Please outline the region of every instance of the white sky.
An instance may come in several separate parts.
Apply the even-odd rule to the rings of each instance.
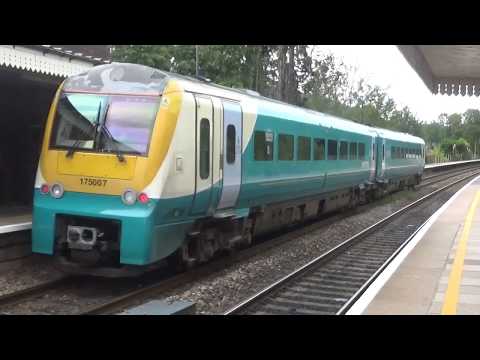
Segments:
[[[346,65],[356,67],[359,75],[366,79],[368,83],[382,87],[394,100],[398,107],[408,106],[418,119],[429,122],[438,118],[438,114],[445,113],[450,114],[455,112],[462,113],[469,108],[480,108],[480,98],[476,97],[462,96],[433,95],[427,88],[421,79],[410,66],[396,46],[392,45],[316,45],[317,51],[331,53],[337,58],[342,60]]]

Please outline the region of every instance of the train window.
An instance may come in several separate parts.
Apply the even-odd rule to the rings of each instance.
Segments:
[[[350,160],[356,160],[357,158],[357,143],[351,141],[349,150],[350,156]]]
[[[268,139],[264,131],[255,131],[254,136],[254,159],[258,161],[269,161],[273,160],[273,134],[269,133]]]
[[[373,143],[372,146],[372,160],[375,160],[376,146],[377,145]]]
[[[386,145],[382,144],[382,155],[383,155],[382,159],[385,160],[385,146]]]
[[[336,160],[337,158],[337,141],[333,140],[328,140],[328,160]]]
[[[278,138],[279,144],[279,160],[293,160],[294,156],[294,135],[279,134]]]
[[[231,124],[227,126],[227,130],[226,149],[226,160],[228,164],[231,164],[235,162],[235,147],[236,135],[235,126]]]
[[[311,158],[311,139],[308,137],[299,136],[298,139],[297,156],[298,160],[310,160]]]
[[[396,148],[397,147],[393,146],[391,148],[391,158],[394,159],[395,159],[396,153]]]
[[[340,144],[340,157],[339,155],[340,160],[347,160],[348,158],[348,143],[345,141],[341,141]]]
[[[199,157],[200,179],[206,179],[209,177],[210,163],[210,124],[208,119],[202,117],[200,124],[200,138],[199,150],[200,152]]]
[[[365,158],[365,144],[363,143],[359,143],[358,146],[359,149],[358,153],[358,157],[360,160],[364,160]]]
[[[324,160],[325,158],[325,141],[326,140],[322,139],[315,138],[314,141],[314,151],[313,149],[314,155],[314,160]]]

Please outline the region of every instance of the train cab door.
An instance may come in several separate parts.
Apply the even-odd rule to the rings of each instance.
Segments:
[[[209,210],[211,199],[212,185],[213,173],[212,175],[213,151],[213,139],[214,135],[213,122],[213,105],[210,97],[195,95],[196,108],[195,131],[196,144],[195,151],[196,162],[195,190],[191,214],[204,214]]]
[[[241,182],[242,162],[242,110],[239,103],[228,101],[223,101],[223,138],[221,164],[223,171],[223,181],[220,199],[217,208],[221,210],[235,207],[239,195]]]

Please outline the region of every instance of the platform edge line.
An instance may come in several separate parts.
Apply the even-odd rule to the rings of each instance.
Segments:
[[[430,217],[415,236],[393,260],[369,287],[364,293],[347,312],[346,315],[361,315],[366,309],[374,298],[384,286],[414,248],[423,238],[426,233],[437,219],[465,189],[478,179],[480,179],[480,175],[470,181],[458,191],[433,214]]]

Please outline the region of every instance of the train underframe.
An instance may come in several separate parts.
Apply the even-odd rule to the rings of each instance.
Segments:
[[[240,217],[230,216],[218,218],[214,217],[204,218],[196,221],[188,233],[182,246],[170,256],[158,263],[147,266],[128,266],[120,264],[120,246],[119,241],[120,223],[114,220],[105,220],[64,215],[59,215],[57,219],[55,249],[56,258],[61,270],[75,274],[85,274],[108,277],[120,277],[133,276],[165,266],[178,270],[183,270],[209,261],[218,254],[232,251],[250,246],[255,239],[267,234],[320,218],[326,214],[336,211],[353,208],[360,204],[368,203],[396,191],[415,186],[421,182],[421,175],[413,177],[406,177],[387,182],[376,182],[307,198],[255,207],[251,209],[248,217]]]
[[[318,219],[327,214],[335,211],[351,209],[360,204],[366,204],[382,197],[390,193],[413,187],[421,183],[421,175],[397,178],[393,181],[379,182],[333,192],[303,199],[273,204],[252,208],[248,217],[223,219],[208,218],[197,221],[182,247],[169,258],[170,262],[180,268],[190,267],[210,260],[219,252],[250,246],[255,239],[263,235],[304,223],[308,221]]]

